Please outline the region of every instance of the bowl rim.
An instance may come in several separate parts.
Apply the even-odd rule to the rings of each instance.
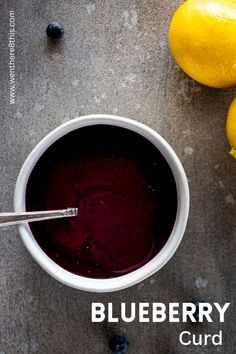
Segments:
[[[115,278],[101,279],[87,278],[70,272],[61,267],[57,264],[43,251],[34,238],[30,229],[28,223],[20,225],[18,227],[19,232],[25,246],[31,255],[42,268],[54,278],[62,283],[74,288],[86,291],[97,292],[110,292],[120,290],[129,287],[142,281],[156,272],[164,266],[175,253],[183,237],[188,218],[190,200],[188,182],[182,165],[177,155],[167,142],[155,131],[144,124],[134,120],[118,116],[102,114],[94,114],[75,118],[65,123],[53,130],[40,141],[31,152],[26,159],[19,173],[15,187],[14,200],[14,210],[17,212],[25,211],[25,199],[26,189],[29,177],[34,167],[39,159],[48,148],[50,146],[61,137],[72,131],[83,127],[100,124],[122,127],[133,131],[141,135],[152,143],[161,153],[169,165],[174,176],[177,190],[177,210],[175,222],[171,233],[167,241],[158,254],[143,266],[127,274]]]

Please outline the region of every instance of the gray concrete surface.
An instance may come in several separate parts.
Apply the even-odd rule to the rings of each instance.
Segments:
[[[130,0],[110,1],[68,0],[62,1],[17,0],[4,2],[1,6],[1,71],[0,170],[0,211],[9,211],[13,210],[13,195],[15,182],[22,163],[38,141],[58,125],[75,117],[91,113],[111,113],[131,118],[147,124],[165,137],[179,155],[188,175],[191,194],[191,208],[188,226],[182,243],[174,257],[161,271],[137,286],[113,294],[91,294],[69,288],[55,281],[38,266],[25,249],[15,228],[0,230],[0,354],[33,353],[47,354],[110,353],[106,342],[112,333],[128,335],[130,343],[130,354],[170,354],[213,353],[232,354],[236,353],[235,326],[235,309],[232,304],[223,325],[216,322],[199,325],[167,323],[157,324],[122,323],[116,324],[92,324],[90,320],[90,305],[92,301],[113,302],[117,309],[121,301],[148,302],[185,302],[200,297],[209,302],[233,302],[235,297],[236,181],[236,163],[228,155],[228,146],[225,135],[225,118],[229,103],[235,93],[235,89],[219,90],[204,87],[191,80],[176,65],[169,51],[167,41],[168,26],[173,13],[181,1]],[[9,9],[15,10],[16,22],[16,81],[17,97],[15,105],[9,105],[8,48]],[[214,333],[223,328],[223,347],[184,347],[179,344],[178,335],[184,328],[196,333]],[[62,42],[53,45],[45,38],[45,30],[51,19],[63,23],[66,32]]]

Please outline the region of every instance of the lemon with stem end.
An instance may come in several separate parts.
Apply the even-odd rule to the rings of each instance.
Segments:
[[[178,8],[173,17],[170,25],[169,34],[169,42],[172,53],[178,65],[191,77],[200,83],[211,87],[220,88],[225,88],[236,85],[236,0],[187,0]]]
[[[236,97],[235,97],[232,102],[229,109],[226,122],[226,131],[229,143],[230,143],[231,147],[230,155],[236,159]]]

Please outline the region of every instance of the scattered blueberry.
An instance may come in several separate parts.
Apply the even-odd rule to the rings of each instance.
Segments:
[[[126,337],[122,336],[119,336],[118,335],[111,337],[111,339],[109,341],[109,347],[112,352],[118,354],[122,354],[127,352],[129,347],[129,343]]]
[[[58,39],[63,37],[64,33],[64,29],[62,25],[57,22],[51,22],[53,23],[49,24],[46,30],[47,36],[51,38],[52,39]]]
[[[197,321],[199,317],[199,304],[202,303],[206,302],[200,299],[194,299],[196,300],[192,300],[192,303],[196,306],[196,310],[194,314],[194,316],[196,319]]]

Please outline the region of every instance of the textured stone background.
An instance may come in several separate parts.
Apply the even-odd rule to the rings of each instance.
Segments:
[[[228,147],[225,135],[225,115],[236,89],[222,90],[210,89],[197,84],[185,75],[176,65],[168,49],[167,34],[171,15],[182,1],[134,0],[105,1],[73,0],[58,1],[34,0],[14,0],[1,5],[1,29],[0,34],[1,58],[0,183],[0,211],[9,211],[13,210],[13,195],[15,182],[22,163],[38,141],[58,125],[77,116],[93,113],[111,113],[131,118],[145,123],[156,130],[174,147],[185,168],[189,180],[191,195],[191,208],[188,226],[183,242],[172,260],[157,274],[136,286],[126,290],[110,294],[92,294],[74,290],[58,283],[48,275],[38,266],[25,249],[14,227],[0,230],[0,354],[33,353],[48,354],[109,353],[107,341],[111,333],[126,334],[130,341],[130,354],[167,354],[213,353],[234,354],[236,350],[234,308],[228,311],[225,324],[215,323],[198,325],[171,324],[167,322],[160,324],[90,324],[90,305],[91,301],[113,302],[116,309],[121,301],[150,302],[184,302],[200,297],[210,302],[232,302],[235,296],[236,182],[236,163],[228,155]],[[16,42],[17,50],[17,103],[9,106],[8,56],[7,43],[10,9],[15,9],[17,32]],[[178,342],[178,334],[186,328],[194,333],[214,333],[223,328],[223,347],[183,347]],[[45,38],[45,30],[50,20],[57,20],[65,26],[66,34],[60,43],[53,45]]]

